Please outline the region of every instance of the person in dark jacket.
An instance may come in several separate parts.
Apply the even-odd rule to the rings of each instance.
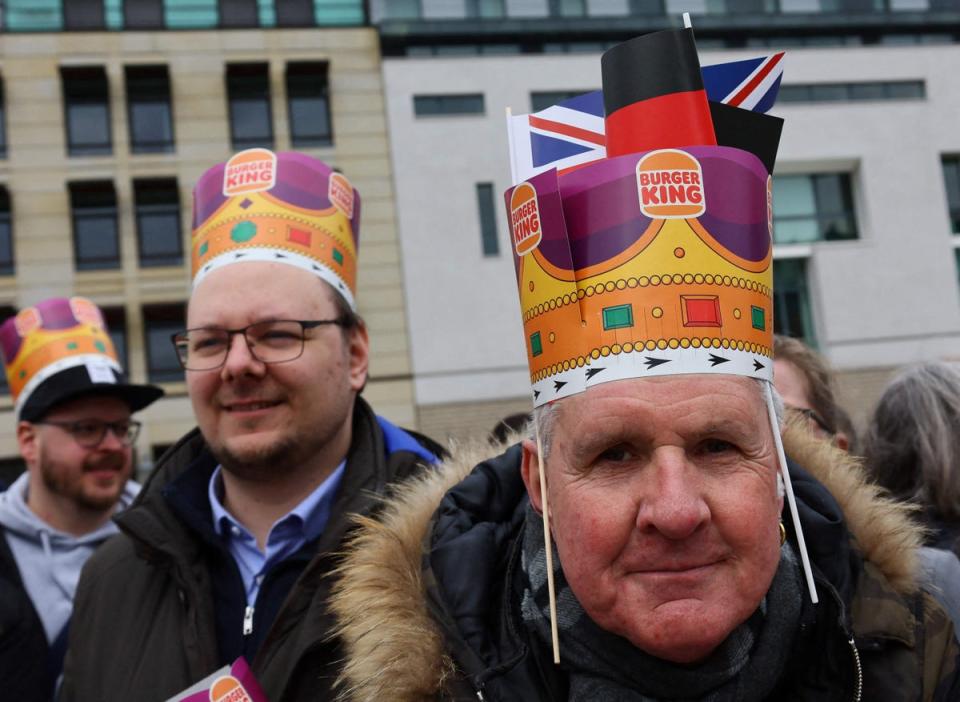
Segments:
[[[370,512],[392,484],[435,462],[439,447],[380,418],[358,395],[367,380],[368,332],[353,308],[360,199],[345,177],[307,155],[247,150],[205,173],[195,189],[193,249],[194,285],[187,312],[188,329],[174,336],[199,429],[187,435],[161,458],[135,504],[117,520],[123,535],[108,543],[85,569],[79,587],[61,698],[69,702],[164,701],[243,659],[272,702],[327,699],[341,657],[337,641],[331,640],[327,598],[332,557],[347,532],[349,514]]]
[[[99,309],[91,301],[76,297],[48,299],[26,308],[0,325],[0,344],[17,416],[16,436],[27,469],[0,497],[0,689],[6,699],[50,701],[62,667],[75,593],[82,566],[100,544],[118,532],[110,517],[131,503],[139,488],[133,480],[133,447],[140,425],[130,416],[164,394],[155,386],[130,384],[123,373]]]
[[[846,456],[824,440],[782,441],[782,403],[772,385],[772,165],[780,124],[776,118],[706,104],[690,29],[649,34],[613,47],[601,57],[606,157],[561,174],[551,171],[530,175],[506,192],[534,406],[531,435],[499,456],[461,456],[439,475],[414,481],[376,518],[366,519],[346,550],[332,602],[348,657],[338,689],[345,700],[543,700],[559,702],[732,702],[937,701],[959,699],[958,646],[949,616],[916,582],[918,532],[906,517],[906,508],[880,497]]]

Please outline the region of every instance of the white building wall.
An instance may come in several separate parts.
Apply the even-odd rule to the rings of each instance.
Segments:
[[[808,277],[817,343],[838,370],[890,367],[933,357],[960,357],[960,295],[940,160],[941,154],[960,154],[960,46],[905,46],[893,47],[798,49],[788,51],[784,83],[849,82],[888,80],[925,80],[927,99],[852,103],[785,104],[774,111],[786,120],[776,173],[852,172],[860,239],[848,242],[820,242],[807,247],[778,248],[777,255],[809,254]],[[600,86],[599,54],[494,57],[408,58],[386,59],[383,65],[396,187],[417,404],[426,405],[527,396],[528,391],[525,357],[506,219],[498,198],[499,257],[483,258],[474,184],[491,181],[498,195],[510,185],[504,109],[529,112],[531,91],[591,90]],[[413,111],[414,94],[484,93],[485,115],[416,117]],[[704,64],[761,54],[762,50],[703,52]]]

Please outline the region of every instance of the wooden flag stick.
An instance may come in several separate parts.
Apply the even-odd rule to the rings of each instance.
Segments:
[[[536,427],[537,454],[542,510],[545,547],[551,631],[553,658],[555,665],[560,663],[559,644],[556,606],[556,598],[553,567],[552,548],[552,538],[550,528],[550,521],[542,446],[538,427]]]

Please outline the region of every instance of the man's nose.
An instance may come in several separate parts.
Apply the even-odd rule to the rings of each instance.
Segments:
[[[221,370],[223,379],[244,375],[261,374],[265,365],[254,356],[244,333],[233,333],[228,343],[227,355]]]
[[[649,533],[655,531],[670,539],[679,540],[691,536],[700,526],[708,521],[710,516],[709,508],[702,493],[702,486],[694,466],[690,464],[683,449],[678,447],[665,447],[654,452],[647,473],[647,486],[638,509],[636,525],[642,532]]]

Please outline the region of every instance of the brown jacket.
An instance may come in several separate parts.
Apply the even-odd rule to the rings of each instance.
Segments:
[[[438,504],[447,512],[462,503],[443,497],[481,462],[471,481],[485,474],[520,478],[517,448],[493,459],[489,447],[462,451],[440,473],[411,482],[382,510],[380,520],[366,519],[350,543],[331,601],[347,656],[339,687],[341,699],[364,701],[564,699],[562,677],[523,635],[523,627],[507,624],[477,646],[478,631],[462,632],[464,617],[457,618],[456,603],[444,602],[436,586],[437,575],[430,566],[431,533]],[[806,496],[815,507],[805,510],[804,529],[818,576],[818,637],[822,626],[823,646],[815,646],[816,660],[798,660],[797,684],[789,683],[790,693],[779,695],[777,700],[876,700],[943,701],[960,699],[957,669],[958,648],[952,624],[941,608],[916,584],[917,551],[922,535],[910,519],[909,508],[884,498],[866,481],[859,465],[847,455],[792,428],[785,437],[786,453],[817,479],[793,479],[799,500]],[[454,575],[495,591],[487,601],[497,608],[509,591],[504,588],[505,575],[494,563],[479,563],[466,552]],[[484,516],[483,528],[487,534],[502,526]],[[481,500],[501,499],[504,482]],[[515,536],[503,542],[501,552],[515,542]],[[840,534],[834,544],[822,535]]]

